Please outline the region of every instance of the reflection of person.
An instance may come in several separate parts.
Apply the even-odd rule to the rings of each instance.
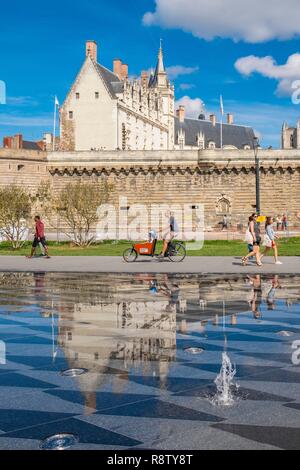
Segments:
[[[158,258],[164,258],[169,244],[175,237],[178,233],[179,232],[178,225],[173,212],[171,212],[169,216],[167,213],[169,223],[168,223],[167,227],[166,227],[159,231],[164,233],[163,234],[163,248],[161,253]]]
[[[262,290],[261,279],[260,275],[257,275],[253,277],[248,276],[248,278],[253,287],[253,293],[252,298],[250,301],[251,311],[252,309],[254,319],[259,320],[261,317],[260,307],[262,302]]]
[[[272,284],[270,289],[267,295],[266,301],[268,309],[269,310],[274,310],[275,306],[276,306],[275,298],[276,290],[277,288],[281,288],[281,286],[279,282],[278,275],[275,275],[272,281]]]
[[[35,233],[33,242],[30,256],[26,258],[31,258],[35,255],[37,246],[40,244],[42,245],[45,253],[45,256],[48,260],[50,257],[48,251],[48,246],[47,248],[46,242],[44,224],[41,219],[39,215],[38,215],[34,217],[35,225]]]

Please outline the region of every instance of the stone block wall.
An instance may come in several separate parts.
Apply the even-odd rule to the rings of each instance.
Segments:
[[[0,150],[0,185],[15,183],[23,185],[35,192],[41,181],[50,181],[53,191],[59,191],[67,182],[89,181],[95,184],[102,179],[113,185],[111,201],[119,211],[119,196],[127,197],[126,207],[121,208],[127,212],[129,222],[133,216],[131,209],[134,204],[144,204],[148,207],[152,204],[185,204],[189,207],[205,204],[205,227],[217,227],[224,213],[229,214],[233,227],[241,223],[245,225],[250,214],[254,212],[255,198],[255,166],[253,153],[249,151],[226,150],[178,151],[118,152],[114,151],[90,152],[49,152],[51,153]],[[300,224],[296,216],[300,211],[300,151],[287,150],[281,151],[260,151],[261,181],[261,209],[263,214],[276,216],[287,211],[291,225],[296,226]],[[152,226],[150,219],[145,231]]]

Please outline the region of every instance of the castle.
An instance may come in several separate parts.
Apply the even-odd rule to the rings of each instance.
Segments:
[[[292,127],[290,126],[285,122],[283,123],[282,130],[282,149],[300,149],[300,120],[298,120],[297,125],[296,127]]]
[[[98,62],[98,49],[96,41],[87,41],[85,60],[60,110],[60,150],[65,151],[116,150],[173,150],[212,149],[221,147],[221,129],[213,113],[207,121],[204,114],[200,114],[198,119],[185,118],[185,108],[181,105],[175,114],[175,104],[174,85],[170,83],[164,64],[162,45],[160,47],[155,72],[142,72],[140,79],[129,80],[128,65],[116,58],[113,62],[113,72]],[[234,125],[232,114],[227,114],[227,122],[223,126],[223,149],[250,149],[253,145],[254,132],[250,127]]]

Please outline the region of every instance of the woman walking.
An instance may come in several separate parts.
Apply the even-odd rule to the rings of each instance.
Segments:
[[[255,257],[256,261],[256,265],[260,267],[262,266],[260,252],[260,244],[261,242],[260,229],[259,225],[257,221],[257,214],[255,214],[249,218],[249,223],[247,232],[249,233],[252,238],[253,242],[253,251],[252,251],[246,256],[242,259],[242,263],[244,267],[247,263],[249,258]],[[248,245],[251,245],[250,240],[249,238]]]
[[[267,217],[266,221],[265,230],[266,231],[263,245],[265,246],[265,250],[261,257],[261,258],[267,254],[272,248],[274,252],[275,264],[280,265],[283,263],[278,260],[278,251],[275,239],[278,238],[275,233],[273,227],[274,222],[272,217]]]

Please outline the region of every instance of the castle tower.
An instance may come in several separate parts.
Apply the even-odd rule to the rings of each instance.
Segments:
[[[157,92],[161,94],[162,100],[162,120],[163,124],[168,126],[168,150],[174,149],[174,132],[175,134],[174,125],[174,86],[170,84],[167,75],[164,64],[162,44],[162,40],[161,40],[158,54],[158,58],[156,67],[154,75],[151,76],[149,83],[149,88],[153,88],[157,90]]]

